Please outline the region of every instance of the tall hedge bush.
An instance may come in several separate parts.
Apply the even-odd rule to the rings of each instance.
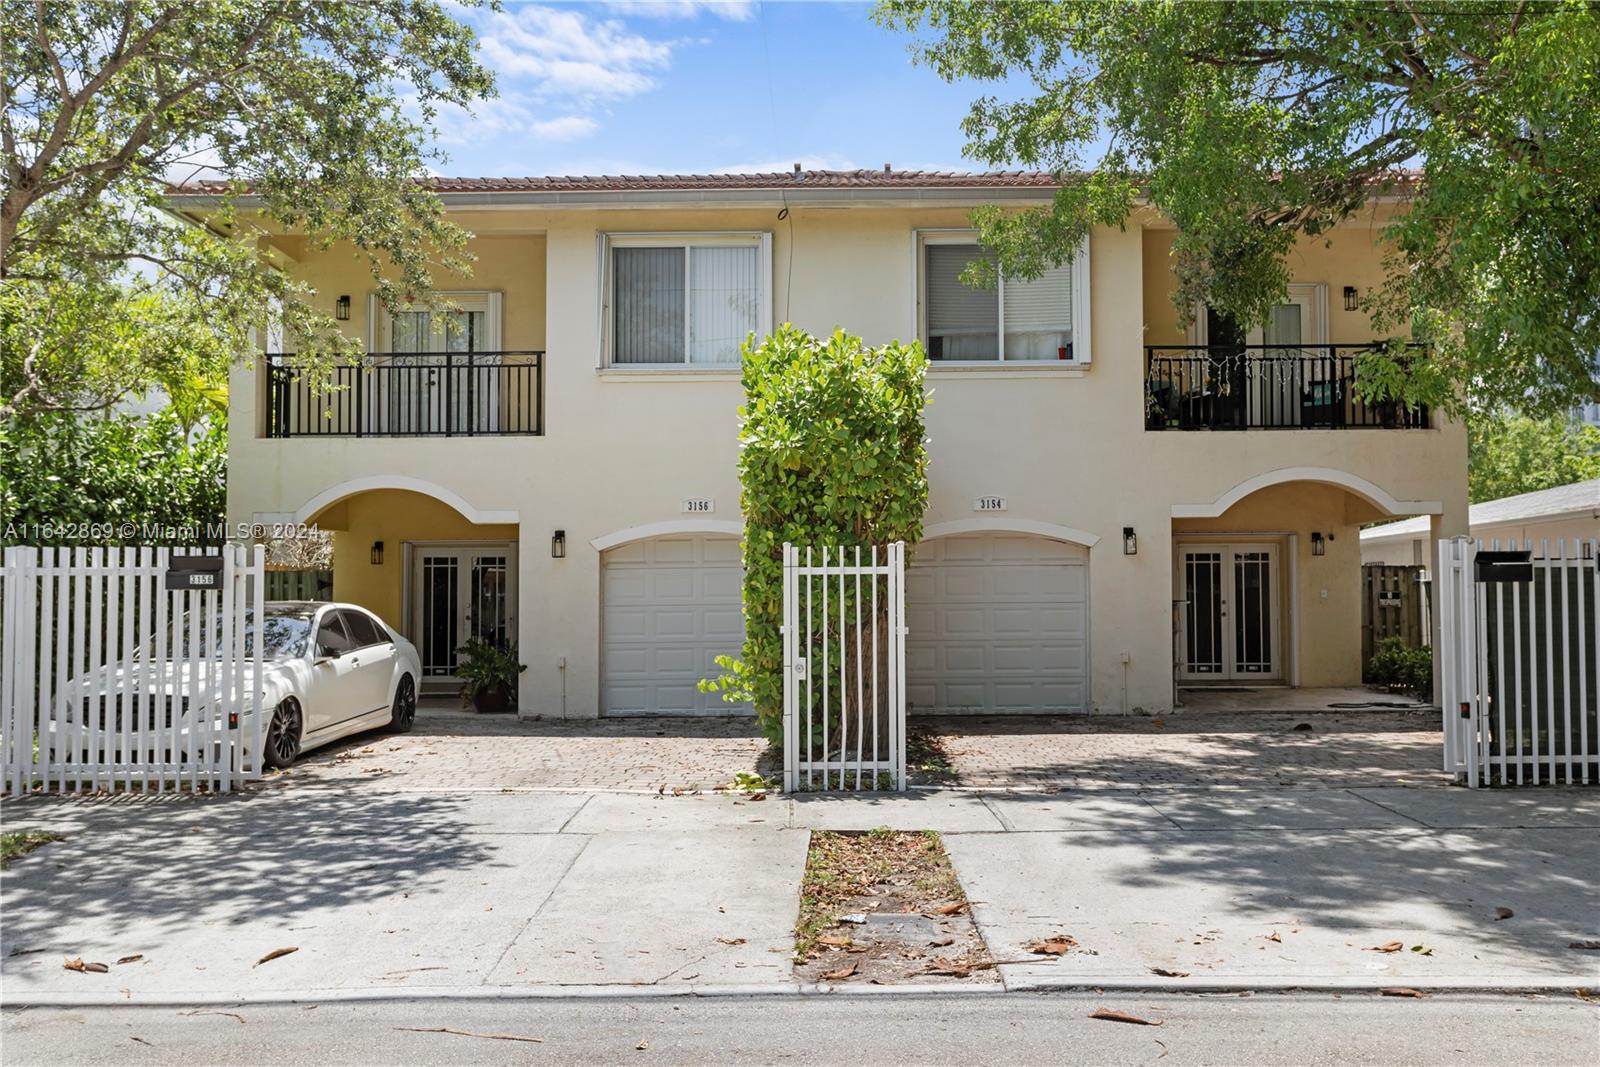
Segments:
[[[742,352],[742,379],[746,395],[741,417],[739,470],[745,530],[743,604],[746,634],[741,658],[718,657],[725,674],[701,685],[729,700],[753,702],[766,737],[774,744],[782,743],[782,545],[884,545],[900,540],[913,547],[920,539],[928,495],[926,437],[924,424],[926,359],[920,345],[893,343],[873,348],[839,330],[822,340],[786,323],[768,338],[747,343]]]

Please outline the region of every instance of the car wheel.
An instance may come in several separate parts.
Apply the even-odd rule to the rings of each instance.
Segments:
[[[294,699],[286,699],[275,707],[265,742],[264,761],[268,768],[288,768],[300,755],[303,727],[302,712]]]
[[[398,684],[392,705],[391,730],[400,733],[409,732],[413,729],[416,715],[416,693],[412,677],[408,674],[403,676]]]

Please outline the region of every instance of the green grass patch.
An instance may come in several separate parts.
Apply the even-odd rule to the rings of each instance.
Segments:
[[[13,861],[48,843],[64,840],[62,835],[50,831],[28,830],[0,833],[0,869],[9,867]]]

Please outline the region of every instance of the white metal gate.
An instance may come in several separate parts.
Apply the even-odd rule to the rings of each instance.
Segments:
[[[183,788],[227,791],[261,774],[264,724],[261,705],[262,651],[256,626],[264,611],[264,548],[231,545],[201,553],[163,548],[6,548],[0,580],[0,757],[8,793]],[[167,575],[174,565],[203,573],[184,589],[168,589]],[[216,562],[202,566],[193,561],[197,555]]]
[[[1503,545],[1459,538],[1441,541],[1441,579],[1438,586],[1441,639],[1438,651],[1444,725],[1444,770],[1464,777],[1469,787],[1495,781],[1506,785],[1600,782],[1600,632],[1596,612],[1600,602],[1600,541],[1548,542]],[[1529,552],[1530,580],[1478,580],[1479,553],[1503,550]]]
[[[902,541],[885,546],[800,548],[787,543],[783,546],[783,633],[785,790],[906,788],[905,602],[904,595],[905,547]]]

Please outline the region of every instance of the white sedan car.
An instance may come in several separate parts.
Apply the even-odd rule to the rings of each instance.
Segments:
[[[303,752],[358,732],[380,727],[409,732],[415,721],[420,661],[415,647],[366,609],[347,603],[268,601],[259,627],[252,611],[245,612],[244,685],[249,689],[256,639],[262,640],[262,711],[268,716],[263,757],[267,767],[287,767]],[[52,724],[51,750],[80,750],[83,736],[76,723],[98,721],[100,730],[136,739],[128,751],[144,746],[150,760],[177,760],[184,750],[211,743],[237,724],[237,716],[220,694],[230,683],[211,653],[220,642],[221,622],[213,615],[194,646],[187,617],[175,627],[183,639],[138,651],[131,660],[113,663],[73,679],[61,691],[62,711]]]

